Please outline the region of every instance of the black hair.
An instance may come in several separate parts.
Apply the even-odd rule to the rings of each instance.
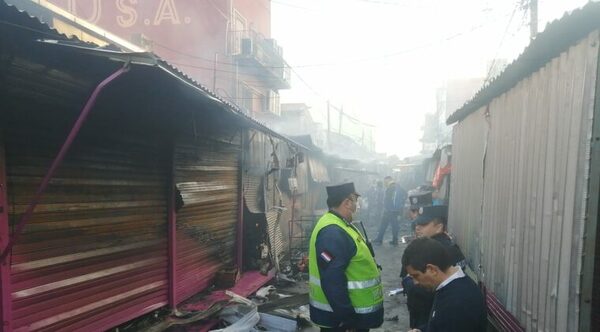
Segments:
[[[450,256],[446,248],[438,241],[426,237],[424,238],[419,238],[412,241],[405,249],[402,258],[402,265],[406,267],[410,265],[412,268],[421,272],[425,272],[427,264],[436,265],[440,270],[445,271],[451,266],[451,261]]]
[[[328,197],[327,200],[327,205],[329,209],[334,208],[336,208],[340,206],[342,202],[347,198],[345,197],[342,198],[338,197]]]
[[[447,228],[447,218],[443,217],[435,217],[437,218],[433,218],[430,222],[433,222],[437,224],[441,224],[443,227],[444,232]]]

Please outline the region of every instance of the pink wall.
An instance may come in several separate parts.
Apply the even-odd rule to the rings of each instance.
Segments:
[[[264,96],[267,92],[261,83],[261,77],[248,74],[236,67],[234,59],[229,54],[230,22],[233,7],[247,22],[246,29],[253,29],[266,38],[270,38],[270,0],[118,0],[112,1],[90,0],[49,0],[54,4],[124,39],[140,45],[139,36],[144,35],[150,42],[149,50],[157,54],[208,88],[227,98],[232,98],[237,104],[242,105],[244,100],[235,99],[237,94],[236,72],[238,77]],[[263,106],[253,105],[256,111]],[[215,66],[215,54],[218,60]],[[257,99],[255,104],[263,102]]]
[[[250,27],[261,34],[266,38],[270,38],[271,33],[270,0],[233,0],[233,7],[248,20]]]
[[[142,34],[152,41],[151,50],[177,67],[207,87],[213,89],[213,78],[215,53],[219,54],[219,61],[230,63],[230,60],[222,60],[227,51],[227,29],[230,9],[228,1],[146,0],[141,1],[127,0],[106,1],[90,0],[51,0],[51,2],[81,17],[122,38],[137,44],[136,37]],[[217,66],[217,87],[230,90],[233,73],[230,66],[223,68]]]

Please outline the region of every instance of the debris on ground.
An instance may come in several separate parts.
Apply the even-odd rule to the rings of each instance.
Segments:
[[[290,332],[296,331],[297,325],[295,320],[285,318],[277,316],[258,312],[258,308],[256,304],[250,300],[228,291],[228,295],[232,296],[232,300],[240,304],[224,308],[219,315],[219,318],[230,325],[222,329],[212,330],[216,332],[244,332],[248,331],[252,332],[265,331]],[[274,291],[274,287],[271,286],[271,291]],[[269,291],[264,291],[263,294],[267,293]]]
[[[404,289],[402,288],[395,288],[397,289],[390,290],[388,294],[388,296],[393,296],[397,295],[401,293],[403,293]]]
[[[222,329],[212,330],[216,332],[241,332],[252,331],[255,326],[257,325],[260,320],[260,316],[257,309],[257,306],[251,301],[230,291],[226,291],[226,294],[232,297],[232,301],[240,304],[229,306],[225,308],[220,312],[219,317],[222,320],[226,322],[230,325]]]
[[[394,315],[396,316],[386,317],[383,319],[386,321],[396,321],[396,323],[399,319],[399,316],[398,315]]]
[[[166,330],[173,326],[179,326],[191,324],[199,321],[207,319],[211,317],[219,312],[227,305],[228,301],[222,301],[214,304],[206,310],[202,311],[186,313],[184,312],[177,312],[177,314],[172,315],[159,323],[145,329],[144,330],[148,332],[161,332]]]
[[[309,302],[309,298],[308,294],[295,294],[297,295],[285,296],[279,299],[259,305],[258,309],[261,312],[268,312],[277,309],[282,309],[297,308],[308,303]]]
[[[256,293],[255,296],[262,299],[266,299],[270,296],[269,295],[275,292],[275,286],[271,285],[260,288]]]
[[[264,331],[291,332],[308,327],[311,332],[314,327],[310,321],[308,304],[309,300],[306,282],[299,282],[295,277],[302,277],[301,273],[293,277],[280,273],[273,283],[263,287],[248,297],[241,296],[229,290],[224,292],[229,298],[215,303],[204,310],[184,309],[185,305],[173,311],[166,311],[162,314],[158,314],[145,320],[131,325],[131,331],[143,326],[143,330],[152,332],[196,330],[199,326],[206,328],[213,326],[215,332],[237,332],[248,331],[253,332]]]

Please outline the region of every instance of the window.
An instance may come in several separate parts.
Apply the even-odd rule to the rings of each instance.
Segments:
[[[231,33],[230,40],[230,50],[232,55],[236,55],[241,53],[242,47],[242,39],[248,38],[247,21],[238,11],[234,9],[233,14],[233,18],[231,22],[232,27],[230,33]]]
[[[269,111],[275,114],[280,116],[281,114],[280,98],[278,92],[273,90],[269,90],[268,97],[268,99]]]

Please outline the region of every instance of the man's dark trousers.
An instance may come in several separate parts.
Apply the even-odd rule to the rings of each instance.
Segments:
[[[399,212],[395,211],[384,211],[378,233],[377,237],[374,242],[378,243],[382,242],[386,230],[389,224],[391,224],[393,238],[392,242],[397,243],[398,241],[399,224],[398,219]]]

